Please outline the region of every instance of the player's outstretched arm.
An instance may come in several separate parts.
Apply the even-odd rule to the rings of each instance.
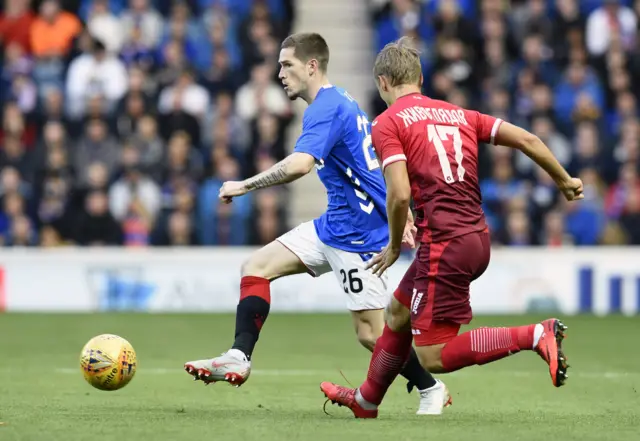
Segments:
[[[400,254],[403,237],[408,217],[411,193],[410,183],[405,161],[399,161],[390,164],[385,168],[384,173],[387,189],[387,211],[389,231],[390,238],[388,246],[378,255],[373,258],[366,268],[373,268],[373,273],[379,276],[396,261]]]
[[[521,151],[535,162],[547,172],[552,178],[567,200],[571,201],[584,198],[583,191],[583,186],[580,179],[572,177],[558,161],[548,147],[535,135],[526,130],[506,122],[501,123],[497,132],[495,141],[496,145],[501,145],[517,149]]]
[[[306,153],[295,152],[290,155],[267,170],[243,181],[228,181],[224,183],[219,193],[219,197],[225,202],[231,202],[231,198],[243,195],[250,191],[269,187],[294,181],[307,174],[312,170],[315,163],[314,157]]]

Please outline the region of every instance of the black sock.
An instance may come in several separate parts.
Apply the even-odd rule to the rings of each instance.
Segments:
[[[410,394],[414,386],[418,388],[418,390],[423,390],[431,387],[436,384],[435,378],[427,371],[421,365],[414,349],[412,347],[409,359],[400,374],[408,380],[407,389]]]
[[[235,340],[232,348],[240,350],[250,358],[254,349],[255,345],[259,338],[259,333],[267,318],[270,310],[270,290],[269,281],[263,278],[247,276],[242,278],[241,285],[241,295],[239,303],[237,307],[236,320]]]

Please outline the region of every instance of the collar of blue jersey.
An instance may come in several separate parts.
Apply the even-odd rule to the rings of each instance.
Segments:
[[[332,84],[328,84],[321,86],[321,89],[328,89],[334,87]]]

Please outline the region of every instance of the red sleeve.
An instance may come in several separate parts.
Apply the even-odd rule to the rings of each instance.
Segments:
[[[466,110],[468,121],[476,121],[476,133],[479,141],[485,143],[490,143],[495,145],[495,138],[499,128],[503,120],[492,116],[473,111]]]
[[[371,133],[373,146],[379,159],[381,160],[383,173],[385,167],[394,162],[407,160],[399,135],[397,128],[392,119],[383,114],[372,123]]]

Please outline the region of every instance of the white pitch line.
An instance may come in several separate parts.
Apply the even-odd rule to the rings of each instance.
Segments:
[[[322,375],[327,373],[327,371],[317,370],[287,370],[273,369],[261,370],[252,370],[251,373],[253,374],[271,376],[307,376]],[[185,369],[168,368],[141,368],[137,372],[147,375],[164,375],[185,374]],[[58,368],[54,371],[59,374],[76,374],[81,372],[79,368]]]
[[[332,369],[320,370],[307,370],[303,369],[299,370],[279,369],[257,369],[252,371],[252,374],[263,376],[285,376],[301,377],[326,375],[331,373]],[[449,375],[464,377],[479,377],[494,374],[495,375],[528,378],[544,374],[545,372],[530,371],[478,370],[473,371],[467,371],[457,372]],[[640,376],[640,372],[617,372],[613,371],[597,372],[578,372],[570,370],[569,375],[571,377],[594,379],[610,379],[612,380]],[[137,373],[144,375],[173,375],[184,374],[184,369],[168,368],[140,368]],[[53,371],[58,374],[80,374],[80,368],[58,368]],[[353,374],[356,370],[347,370],[345,371]]]

